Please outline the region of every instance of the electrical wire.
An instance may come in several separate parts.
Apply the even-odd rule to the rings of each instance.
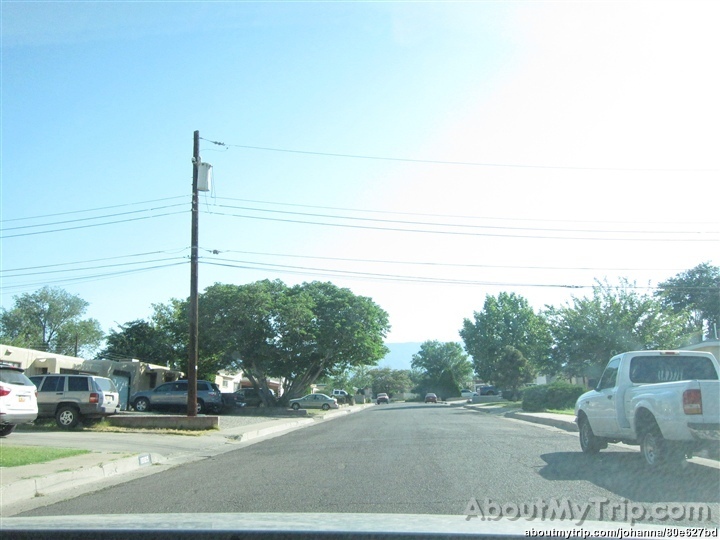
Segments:
[[[30,236],[49,233],[62,232],[73,230],[102,226],[138,221],[182,214],[187,214],[187,211],[179,211],[175,212],[169,212],[150,216],[138,217],[127,219],[111,221],[102,223],[90,224],[51,230],[30,232],[0,236],[0,239],[5,239]]]
[[[232,253],[277,257],[321,260],[358,263],[373,263],[399,265],[430,266],[453,268],[482,268],[528,270],[548,270],[555,271],[559,270],[576,271],[669,271],[680,271],[684,268],[638,268],[616,267],[612,268],[553,266],[530,266],[508,265],[474,264],[452,263],[428,261],[405,261],[374,259],[345,258],[339,257],[317,256],[235,250],[224,250],[200,248],[211,254]]]
[[[492,216],[465,215],[405,212],[352,208],[292,203],[251,199],[224,197],[213,197],[213,199],[220,201],[232,201],[239,202],[303,208],[312,208],[326,210],[345,211],[362,213],[427,217],[435,217],[440,218],[484,220],[518,222],[561,223],[580,223],[619,224],[636,224],[639,222],[625,221],[627,222],[613,221],[544,219],[530,218],[512,218]],[[709,225],[718,226],[718,221],[699,222],[695,221],[693,222],[671,222],[677,225]],[[643,221],[642,224],[662,224],[667,225],[668,221],[656,222]]]
[[[3,275],[3,278],[22,277],[26,276],[41,275],[63,273],[90,270],[95,270],[107,268],[115,268],[125,266],[160,262],[175,261],[179,259],[178,257],[173,257],[171,258],[155,259],[136,262],[117,263],[110,265],[104,265],[85,267],[64,269],[40,271],[38,272],[28,272],[24,271],[22,274],[14,275]],[[182,260],[187,260],[186,258],[182,258]]]
[[[88,209],[71,211],[34,216],[6,219],[0,220],[0,223],[47,218],[89,212],[112,209],[143,204],[159,202],[163,202],[171,200],[175,200],[181,198],[190,198],[186,196],[177,196],[173,197],[170,197],[132,203],[125,203],[125,204],[100,207],[92,209]]]
[[[621,241],[626,242],[630,241],[675,242],[718,242],[720,239],[714,238],[644,238],[610,237],[556,236],[530,235],[470,232],[466,231],[454,231],[419,229],[414,229],[335,223],[275,218],[242,214],[233,214],[221,212],[213,212],[212,215],[248,219],[307,225],[358,229],[413,233],[471,236],[528,239],[571,240],[606,241]]]
[[[421,164],[460,166],[529,169],[552,170],[612,171],[653,172],[716,172],[716,169],[672,168],[633,168],[611,167],[597,167],[541,165],[528,165],[504,163],[474,162],[435,160],[431,160],[355,154],[336,153],[316,151],[310,151],[282,148],[255,146],[249,145],[229,144],[200,137],[205,141],[215,145],[227,148],[235,148],[259,151],[325,157],[398,162]]]
[[[132,269],[114,272],[103,273],[86,276],[70,277],[53,280],[47,280],[10,285],[3,283],[3,291],[32,289],[39,286],[52,285],[73,284],[77,283],[97,281],[111,278],[119,276],[123,276],[172,267],[187,264],[187,261],[158,265],[144,268]]]
[[[173,204],[164,206],[140,210],[136,210],[112,214],[68,220],[46,223],[3,228],[4,231],[8,231],[40,227],[47,227],[57,225],[62,225],[70,223],[75,223],[99,219],[103,219],[117,217],[125,215],[135,214],[152,211],[163,210],[169,208],[174,208],[180,206],[186,206],[183,204]]]
[[[440,223],[383,219],[313,213],[295,212],[248,207],[224,205],[214,205],[219,208],[280,214],[306,217],[334,219],[341,219],[355,221],[386,223],[406,225],[449,227],[457,227],[483,230],[488,229],[495,230],[557,232],[624,234],[702,234],[715,233],[719,231],[667,231],[625,230],[579,229],[567,229],[487,225],[481,225],[446,223]]]
[[[162,254],[177,253],[188,250],[190,248],[181,248],[174,250],[167,250],[148,252],[136,254],[120,255],[112,257],[108,257],[71,262],[51,264],[45,264],[38,266],[0,270],[0,274],[7,272],[15,272],[45,268],[51,268],[81,264],[85,264],[97,262],[103,262],[113,260],[128,258]]]
[[[515,282],[501,282],[428,277],[340,270],[286,265],[260,263],[227,259],[220,259],[209,261],[201,259],[199,264],[239,269],[268,271],[283,274],[308,275],[335,278],[357,279],[361,280],[450,285],[548,288],[575,289],[591,289],[597,285],[577,284],[571,284]],[[686,290],[714,290],[716,287],[669,287],[628,285],[627,287],[632,289],[655,290],[679,289]]]

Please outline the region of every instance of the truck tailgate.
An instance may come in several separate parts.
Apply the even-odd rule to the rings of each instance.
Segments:
[[[698,381],[700,387],[702,399],[702,408],[703,412],[702,417],[702,421],[706,423],[716,423],[720,422],[720,381]]]

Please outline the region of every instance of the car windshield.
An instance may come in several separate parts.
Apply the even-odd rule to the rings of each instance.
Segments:
[[[59,528],[76,518],[145,526],[142,516],[179,527],[192,519],[258,518],[260,527],[323,530],[340,514],[369,529],[396,518],[410,524],[408,538],[430,533],[503,535],[505,525],[524,536],[546,536],[554,524],[593,538],[608,530],[628,537],[636,524],[682,536],[672,528],[720,526],[720,204],[720,2],[707,0],[518,0],[40,1],[0,0],[0,362],[24,371],[0,370],[1,519],[55,517]],[[58,460],[32,462],[37,447],[50,447]]]

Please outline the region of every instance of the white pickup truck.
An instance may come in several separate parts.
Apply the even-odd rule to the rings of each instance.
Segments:
[[[609,362],[596,388],[580,396],[575,405],[576,420],[580,434],[582,452],[593,454],[606,447],[609,442],[623,442],[629,444],[639,444],[646,463],[651,468],[679,463],[702,447],[720,439],[720,396],[719,363],[712,354],[705,352],[683,351],[633,351],[614,356]]]

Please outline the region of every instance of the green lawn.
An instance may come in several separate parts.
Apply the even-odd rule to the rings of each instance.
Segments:
[[[46,462],[66,457],[90,453],[90,450],[84,450],[61,448],[21,446],[23,447],[2,445],[0,448],[0,466],[5,467],[12,467]]]

